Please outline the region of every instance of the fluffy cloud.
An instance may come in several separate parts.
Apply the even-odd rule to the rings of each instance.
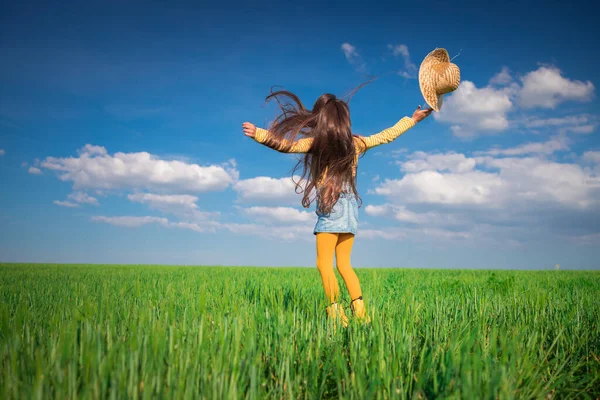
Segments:
[[[364,229],[360,230],[360,236],[369,239],[403,240],[409,239],[419,242],[424,242],[430,245],[432,238],[446,241],[451,240],[470,239],[474,236],[470,232],[456,231],[449,231],[444,229],[419,227],[418,229],[412,228],[394,228],[372,229]]]
[[[159,210],[165,213],[173,214],[181,219],[188,221],[205,221],[214,219],[219,217],[220,212],[207,212],[198,210],[197,202],[199,197],[188,195],[165,195],[149,193],[134,193],[127,196],[130,201],[147,205],[149,208]]]
[[[366,65],[363,60],[361,56],[358,52],[355,46],[354,46],[349,43],[344,43],[341,45],[341,49],[345,56],[348,62],[359,72],[366,72]]]
[[[400,221],[402,226],[418,227],[424,236],[427,229],[431,235],[445,231],[457,238],[466,233],[478,239],[480,235],[503,237],[512,243],[530,240],[533,232],[543,232],[583,242],[576,238],[593,237],[597,234],[600,221],[600,151],[587,151],[580,157],[583,162],[589,164],[592,168],[569,162],[560,162],[546,158],[550,154],[567,148],[567,144],[559,136],[546,142],[526,144],[512,148],[483,151],[483,156],[469,157],[463,153],[459,158],[456,153],[432,154],[420,152],[409,155],[401,168],[405,173],[400,179],[385,179],[373,191],[387,199],[386,203],[378,205],[368,205],[364,212],[371,217]],[[398,237],[406,231],[395,231],[391,228],[382,232],[370,232],[375,237]]]
[[[510,71],[508,67],[504,66],[502,69],[499,73],[493,76],[490,80],[490,85],[504,86],[510,84],[513,80],[512,76],[510,75]]]
[[[404,207],[400,206],[394,206],[387,204],[382,205],[369,205],[365,208],[365,212],[367,215],[379,217],[384,216],[392,216],[399,221],[402,221],[416,223],[421,223],[425,221],[423,216],[408,210]]]
[[[407,174],[400,180],[386,179],[380,186],[375,189],[375,193],[392,198],[397,197],[408,203],[455,204],[491,204],[490,200],[493,194],[502,191],[503,181],[495,174],[482,171],[472,171],[465,173],[445,173],[429,170],[416,173]]]
[[[163,160],[146,152],[130,153],[117,152],[113,155],[109,155],[104,147],[88,145],[79,150],[79,157],[70,157],[62,158],[48,157],[40,163],[42,167],[51,170],[57,171],[61,180],[66,181],[72,181],[75,189],[138,189],[177,190],[185,192],[199,192],[223,190],[233,183],[238,176],[237,170],[231,165],[220,166],[216,165],[203,166],[181,162],[176,160],[172,161]]]
[[[151,224],[157,224],[169,228],[176,228],[190,230],[202,233],[207,232],[214,232],[218,223],[200,225],[196,223],[182,222],[175,222],[163,217],[145,216],[116,216],[112,217],[102,216],[95,216],[90,219],[95,222],[105,223],[120,227],[135,228]]]
[[[0,149],[0,156],[2,156],[6,154],[6,151],[4,149]]]
[[[388,47],[392,52],[393,56],[398,56],[400,55],[404,57],[409,57],[410,55],[407,46],[403,44],[397,45],[393,45],[389,44]]]
[[[537,107],[554,109],[559,104],[568,100],[579,101],[588,101],[592,99],[594,91],[594,85],[589,81],[585,82],[564,78],[560,69],[552,66],[542,66],[537,70],[526,74],[522,79],[523,86],[519,93],[519,105],[525,108],[530,108]]]
[[[308,233],[312,232],[310,227],[301,225],[279,226],[250,223],[249,224],[239,223],[231,223],[205,222],[201,224],[196,223],[172,221],[167,218],[151,216],[95,216],[90,219],[95,222],[108,224],[120,227],[129,228],[137,228],[148,225],[155,224],[167,228],[172,228],[189,230],[201,233],[214,232],[218,230],[224,230],[235,234],[246,235],[253,235],[271,239],[284,240],[314,240]]]
[[[600,151],[585,151],[583,155],[583,160],[587,162],[593,163],[600,164]]]
[[[309,223],[314,221],[316,217],[315,217],[314,213],[306,211],[302,211],[289,207],[250,207],[243,210],[246,215],[257,220],[269,224],[278,223],[289,224],[287,225],[298,223]]]
[[[569,149],[569,140],[564,136],[556,136],[545,142],[535,142],[527,143],[511,148],[503,149],[499,148],[491,149],[486,151],[480,153],[495,156],[501,155],[508,156],[514,156],[534,154],[542,154],[549,155],[559,151],[564,151]]]
[[[446,167],[450,162],[427,163],[426,160],[433,155],[419,153],[405,163],[412,165],[417,160],[424,160],[419,169],[415,169],[411,166],[406,170],[415,172],[407,173],[400,179],[387,179],[375,189],[375,193],[393,198],[401,198],[406,204],[421,203],[456,205],[474,205],[494,207],[508,205],[519,199],[530,202],[552,202],[575,207],[587,207],[595,202],[593,194],[597,192],[598,188],[588,184],[590,176],[586,170],[577,164],[560,163],[539,157],[496,157],[488,156],[469,158],[463,155],[466,160],[473,160],[478,168],[473,170]],[[529,144],[511,149],[493,149],[485,153],[519,155],[537,151],[543,153],[548,151],[542,151],[544,146],[551,147],[546,143],[540,143],[539,149],[533,149],[536,144]],[[456,160],[456,153],[436,154],[439,160]]]
[[[312,228],[302,225],[280,226],[252,224],[228,223],[222,225],[221,228],[226,229],[235,234],[249,235],[258,236],[270,239],[282,240],[289,241],[296,240],[313,241]]]
[[[400,75],[406,78],[415,78],[416,76],[417,69],[416,65],[412,62],[409,51],[407,46],[403,44],[393,45],[389,44],[388,48],[394,56],[402,56],[405,70],[399,72],[399,76]]]
[[[127,196],[130,201],[149,205],[157,208],[170,207],[174,206],[189,209],[197,209],[197,205],[198,197],[190,195],[163,195],[148,193],[134,193]]]
[[[430,226],[442,225],[446,226],[453,225],[461,225],[461,221],[456,218],[452,215],[429,211],[427,212],[415,212],[408,209],[405,206],[389,204],[385,204],[381,205],[369,205],[365,207],[365,213],[370,216],[377,217],[390,217],[397,221],[421,225],[432,225]]]
[[[136,216],[119,216],[113,217],[99,216],[95,216],[90,219],[95,222],[100,222],[118,226],[132,228],[154,223],[157,223],[164,226],[167,226],[169,222],[167,218],[156,217],[150,216],[144,216],[140,217]]]
[[[95,205],[99,205],[98,200],[84,192],[75,192],[68,195],[68,198],[76,202],[81,204],[82,203]]]
[[[537,203],[554,203],[562,206],[587,208],[598,203],[599,187],[590,184],[590,174],[577,164],[560,163],[536,157],[518,158],[497,158],[487,157],[482,160],[485,166],[498,169],[501,176],[508,183],[506,192],[501,198],[506,205],[518,199],[531,205]]]
[[[98,206],[99,204],[97,199],[91,196],[84,192],[74,192],[67,196],[71,201],[63,201],[55,200],[54,203],[60,206],[73,208],[78,207],[82,204],[90,204]]]
[[[558,129],[561,133],[565,134],[570,132],[582,134],[588,134],[594,132],[598,124],[598,119],[596,116],[584,115],[575,115],[571,116],[548,118],[531,117],[524,120],[524,127],[535,129],[548,128]]]
[[[368,215],[378,217],[387,215],[390,211],[392,207],[391,206],[386,204],[387,205],[367,205],[365,208],[365,213]]]
[[[233,187],[238,194],[239,199],[243,201],[257,201],[271,203],[299,204],[301,200],[301,195],[295,193],[295,185],[291,177],[279,178],[274,178],[263,176],[237,181]],[[298,181],[301,177],[295,176],[293,180]]]
[[[475,160],[471,158],[467,158],[464,154],[460,154],[452,152],[444,154],[430,154],[423,152],[415,152],[410,156],[408,161],[403,162],[399,161],[397,162],[401,167],[404,172],[418,172],[428,170],[433,170],[459,172],[464,172],[473,170],[475,166]]]
[[[493,77],[487,86],[479,88],[472,82],[467,80],[462,81],[458,89],[444,98],[444,105],[439,113],[434,113],[434,117],[441,122],[448,123],[454,135],[461,138],[472,138],[482,134],[503,132],[512,125],[535,129],[545,127],[557,128],[563,134],[570,132],[584,134],[592,133],[596,129],[597,119],[588,115],[547,118],[531,117],[521,121],[510,121],[508,114],[518,108],[529,109],[536,107],[553,109],[559,104],[566,101],[590,101],[593,97],[595,89],[593,83],[571,80],[563,77],[559,69],[552,66],[542,66],[536,70],[528,73],[518,83],[514,81],[507,67]]]
[[[75,208],[79,207],[79,204],[68,201],[65,201],[55,200],[53,203],[60,206],[70,208]]]
[[[30,168],[29,166],[28,172],[29,174],[38,175],[42,174],[42,172],[39,168],[31,166]]]
[[[439,121],[451,124],[455,135],[464,138],[472,137],[483,131],[501,131],[507,129],[509,125],[506,113],[512,108],[513,104],[507,91],[503,89],[498,89],[491,87],[477,88],[473,82],[463,81],[457,90],[450,95],[445,97],[443,107],[439,113],[434,113],[434,117]]]

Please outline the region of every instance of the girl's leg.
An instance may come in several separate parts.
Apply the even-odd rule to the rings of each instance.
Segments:
[[[359,298],[362,294],[358,278],[352,267],[350,262],[353,243],[354,241],[354,234],[348,233],[340,233],[338,239],[337,244],[335,248],[337,268],[343,279],[348,290],[351,300]]]
[[[362,298],[362,294],[359,281],[351,265],[350,260],[353,242],[354,240],[354,235],[349,233],[339,234],[338,242],[336,248],[336,255],[337,267],[344,280],[351,298],[351,308],[354,315],[366,323],[370,323],[370,318],[366,312],[365,305]]]
[[[330,233],[322,232],[316,234],[316,243],[317,257],[316,264],[320,273],[325,293],[330,303],[336,302],[339,295],[339,288],[333,267],[333,259],[338,237],[338,233]]]

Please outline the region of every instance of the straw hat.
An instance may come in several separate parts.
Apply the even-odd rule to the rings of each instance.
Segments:
[[[459,67],[451,62],[447,51],[442,48],[437,48],[426,56],[421,64],[419,71],[419,85],[424,98],[431,108],[437,112],[441,109],[443,102],[443,95],[451,92],[457,89],[460,83],[460,72]]]

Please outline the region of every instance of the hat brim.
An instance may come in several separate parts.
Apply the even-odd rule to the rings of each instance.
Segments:
[[[422,95],[426,102],[434,111],[439,112],[442,106],[443,102],[443,94],[437,94],[437,93],[433,84],[429,79],[424,79],[425,75],[430,73],[428,69],[421,69],[419,73],[419,84]]]
[[[432,66],[436,64],[450,61],[448,52],[442,48],[436,48],[425,57],[420,66],[419,71],[419,84],[422,95],[427,103],[434,111],[439,112],[443,103],[443,94],[437,94],[433,82],[427,77],[430,77],[432,73]]]

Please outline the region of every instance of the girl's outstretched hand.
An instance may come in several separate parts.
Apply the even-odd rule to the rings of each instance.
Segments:
[[[242,125],[243,131],[245,135],[249,137],[254,138],[256,134],[256,126],[253,124],[248,122],[244,122]]]
[[[421,106],[419,105],[417,109],[413,114],[412,119],[413,119],[415,123],[417,123],[421,121],[431,114],[433,110],[432,108],[421,110]]]

